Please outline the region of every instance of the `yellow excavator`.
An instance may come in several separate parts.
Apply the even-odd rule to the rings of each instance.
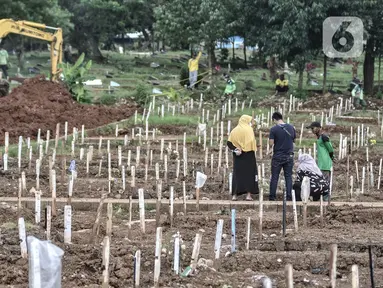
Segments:
[[[46,41],[50,43],[51,65],[51,80],[54,81],[58,80],[59,75],[61,71],[59,68],[59,64],[62,62],[63,52],[63,36],[62,29],[48,26],[44,24],[37,23],[26,21],[15,21],[11,19],[2,19],[0,22],[0,43],[2,38],[6,37],[9,33],[17,34]],[[0,82],[0,93],[3,97],[8,94],[9,87],[9,83],[4,80]],[[53,32],[47,32],[39,29],[47,29],[55,31]],[[8,84],[8,88],[4,87]]]

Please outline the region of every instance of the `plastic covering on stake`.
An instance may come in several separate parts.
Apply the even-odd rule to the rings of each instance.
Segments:
[[[206,181],[207,177],[208,176],[200,172],[197,172],[196,177],[196,188],[198,188],[198,189],[203,187]]]
[[[28,236],[27,240],[29,255],[29,288],[61,288],[61,282],[62,260],[63,254],[64,256],[64,251],[49,241],[42,241],[32,236]]]

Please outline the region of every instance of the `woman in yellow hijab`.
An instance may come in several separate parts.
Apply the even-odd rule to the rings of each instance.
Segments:
[[[232,200],[237,200],[237,196],[240,195],[247,194],[246,200],[250,201],[253,200],[251,194],[259,194],[257,165],[255,156],[256,146],[256,142],[253,129],[252,128],[252,116],[244,115],[239,118],[239,123],[230,133],[227,145],[233,152],[232,196]]]

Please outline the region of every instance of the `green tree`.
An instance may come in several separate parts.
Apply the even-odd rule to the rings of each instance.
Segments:
[[[89,57],[102,61],[103,57],[99,47],[101,43],[107,40],[112,35],[114,36],[121,27],[122,12],[124,11],[119,1],[105,0],[59,0],[61,5],[70,11],[73,15],[71,19],[74,25],[74,29],[70,36],[70,43],[78,49],[80,53],[85,53]]]
[[[263,24],[261,29],[262,33],[258,36],[260,40],[264,45],[263,49],[270,55],[278,55],[279,60],[294,64],[294,68],[299,75],[298,85],[298,89],[301,90],[303,86],[303,74],[305,67],[305,63],[320,52],[321,42],[317,40],[321,38],[321,29],[326,10],[322,0],[272,0],[268,1],[260,0],[258,14]]]
[[[164,2],[155,9],[156,26],[155,27],[156,31],[174,43],[179,43],[186,42],[192,45],[199,44],[204,42],[209,55],[209,67],[211,68],[215,61],[215,57],[214,50],[216,41],[227,36],[227,12],[226,7],[229,0],[220,1],[218,0],[197,0],[193,1],[179,0],[172,0]]]

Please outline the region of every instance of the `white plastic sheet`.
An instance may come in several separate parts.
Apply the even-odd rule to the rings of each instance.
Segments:
[[[207,177],[208,176],[200,172],[197,172],[196,177],[196,188],[202,188],[206,181]]]
[[[27,239],[29,255],[29,288],[61,288],[61,284],[62,258],[64,254],[64,251],[55,245],[48,241],[42,241],[32,236],[28,236]]]
[[[207,125],[205,124],[199,123],[198,126],[198,132],[200,136],[203,136],[205,131],[206,131],[206,129]]]

